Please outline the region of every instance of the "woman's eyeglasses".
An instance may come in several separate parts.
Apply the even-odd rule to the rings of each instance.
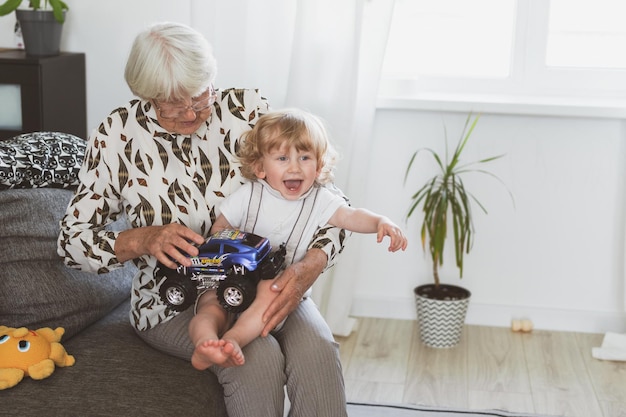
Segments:
[[[217,94],[213,88],[214,87],[210,87],[197,99],[192,98],[192,104],[188,106],[184,106],[167,103],[158,104],[155,100],[155,106],[158,111],[161,118],[166,119],[175,119],[180,117],[185,114],[190,110],[197,114],[198,113],[212,106],[215,102],[217,98]]]

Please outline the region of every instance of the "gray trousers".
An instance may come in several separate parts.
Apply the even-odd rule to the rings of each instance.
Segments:
[[[289,417],[347,417],[345,391],[338,347],[329,328],[312,300],[306,297],[286,320],[281,328],[265,338],[259,337],[242,349],[247,362],[241,367],[222,368],[217,366],[209,368],[217,377],[224,390],[224,399],[229,417],[271,416],[282,417],[284,407],[284,388],[285,384],[291,405]],[[190,308],[169,321],[147,331],[136,332],[146,343],[163,352],[189,361],[194,348],[188,336],[188,325],[194,310]]]

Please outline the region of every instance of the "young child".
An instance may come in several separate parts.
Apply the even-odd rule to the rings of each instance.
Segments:
[[[245,136],[239,154],[243,176],[253,181],[244,184],[221,203],[219,215],[212,227],[211,233],[227,229],[239,229],[267,237],[275,249],[285,242],[287,249],[286,264],[290,264],[303,257],[317,228],[328,224],[359,233],[376,233],[378,243],[386,236],[390,237],[389,251],[405,250],[408,242],[401,229],[387,218],[364,209],[350,207],[343,198],[322,185],[331,183],[336,153],[328,140],[324,126],[318,118],[303,111],[290,109],[264,114]],[[258,285],[256,298],[247,310],[243,311],[232,327],[228,328],[228,315],[219,304],[215,291],[207,291],[198,299],[195,316],[189,326],[190,337],[195,346],[191,364],[200,371],[214,364],[225,367],[242,365],[245,361],[242,348],[261,334],[263,328],[262,315],[276,295],[270,289],[273,280],[261,280]]]

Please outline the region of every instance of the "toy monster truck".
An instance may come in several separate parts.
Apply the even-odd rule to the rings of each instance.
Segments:
[[[180,265],[174,270],[159,264],[155,271],[155,276],[163,280],[160,286],[160,298],[173,310],[182,311],[194,304],[199,291],[216,289],[219,301],[226,310],[236,313],[244,311],[254,300],[259,279],[273,279],[283,267],[286,252],[284,243],[277,251],[273,252],[268,239],[254,234],[235,230],[224,230],[211,236],[200,246],[198,256],[189,257],[193,266],[187,267]]]

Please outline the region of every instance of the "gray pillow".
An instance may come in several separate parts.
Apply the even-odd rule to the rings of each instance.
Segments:
[[[33,188],[29,189],[10,189],[0,191],[0,325],[31,328],[50,327],[64,327],[66,331],[64,339],[69,338],[97,320],[105,316],[123,301],[129,298],[135,267],[130,265],[123,269],[100,275],[83,272],[66,267],[57,253],[57,239],[59,232],[59,223],[73,194],[72,191],[56,188]]]

